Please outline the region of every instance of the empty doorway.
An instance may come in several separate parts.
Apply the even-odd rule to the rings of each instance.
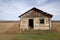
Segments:
[[[34,26],[34,24],[33,19],[29,19],[29,28],[33,28]]]

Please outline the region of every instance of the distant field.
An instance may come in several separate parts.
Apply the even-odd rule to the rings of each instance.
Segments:
[[[3,23],[0,22],[0,40],[60,40],[60,22],[52,22],[52,29],[54,30],[50,31],[49,30],[45,31],[40,31],[42,30],[36,31],[29,31],[25,30],[24,32],[20,32],[23,30],[20,30],[19,25],[19,23],[17,22],[12,22],[8,23],[10,22],[5,23],[7,22]]]
[[[11,40],[11,38],[12,38],[16,35],[12,34],[8,34],[10,33],[14,33],[12,32],[16,33],[14,32],[19,32],[19,22],[15,21],[17,22],[13,21],[0,21],[0,40]]]
[[[60,21],[52,21],[52,30],[58,31],[59,33],[60,29]]]
[[[14,22],[16,21],[0,21],[0,33],[4,32],[9,29],[13,28],[11,27],[15,27],[19,26],[19,22],[18,21]]]

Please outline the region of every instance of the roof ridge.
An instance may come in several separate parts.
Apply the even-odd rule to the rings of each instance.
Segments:
[[[24,14],[30,12],[28,11],[34,10],[46,15],[47,16],[53,17],[51,16],[54,16],[50,14],[39,9],[35,7],[32,8],[23,14],[18,17],[20,17],[24,15]]]

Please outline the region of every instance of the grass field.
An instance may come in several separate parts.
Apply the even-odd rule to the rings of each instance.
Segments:
[[[13,27],[12,24],[9,23],[9,24],[8,23],[5,23],[5,24],[3,23],[3,24],[0,24],[0,40],[60,40],[60,23],[52,23],[52,26],[53,26],[54,30],[52,31],[47,30],[47,31],[41,31],[40,29],[39,31],[28,31],[26,30],[24,32],[20,32],[20,31],[23,31],[19,29],[18,24],[13,23]],[[8,25],[10,25],[9,27]],[[3,24],[4,24],[4,25]]]
[[[60,32],[47,31],[34,31],[28,32],[30,31],[26,31],[18,34],[0,34],[0,40],[60,40]]]
[[[59,34],[52,32],[48,31],[50,32],[46,31],[39,31],[37,32],[27,32],[23,33],[18,36],[18,35],[12,39],[15,40],[60,40],[60,35],[59,37],[60,34],[58,33]]]

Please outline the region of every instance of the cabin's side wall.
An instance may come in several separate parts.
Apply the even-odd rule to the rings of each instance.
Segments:
[[[48,30],[50,28],[49,19],[50,18],[35,18],[34,21],[34,29],[37,30]],[[40,24],[40,19],[44,19],[44,24]]]

